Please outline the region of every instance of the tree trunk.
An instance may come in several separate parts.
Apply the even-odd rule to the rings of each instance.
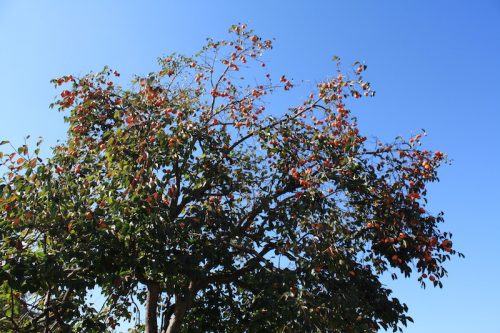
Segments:
[[[157,309],[160,290],[159,284],[155,283],[148,283],[147,288],[146,312],[145,333],[158,333],[157,314]]]
[[[165,333],[176,333],[180,332],[181,325],[185,315],[191,306],[197,291],[192,281],[186,291],[185,295],[178,297],[175,304],[174,310],[172,315],[169,319],[168,327],[166,329]]]

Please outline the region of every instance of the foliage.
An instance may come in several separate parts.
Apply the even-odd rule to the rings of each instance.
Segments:
[[[231,28],[232,38],[227,41],[211,41],[193,58],[177,55],[161,58],[159,71],[135,79],[129,91],[111,82],[118,73],[110,69],[78,78],[70,75],[54,80],[56,86],[66,86],[53,106],[66,113],[69,128],[66,141],[54,147],[49,159],[40,158],[38,144],[33,153],[26,144],[11,153],[0,153],[5,174],[0,184],[0,281],[4,289],[1,300],[0,327],[5,332],[45,331],[50,332],[82,331],[91,332],[112,331],[120,321],[131,319],[137,323],[136,330],[150,332],[275,332],[371,332],[383,327],[397,329],[408,322],[407,309],[379,280],[384,272],[407,277],[416,270],[419,282],[440,286],[446,271],[442,265],[454,252],[449,234],[440,232],[441,213],[435,216],[426,211],[426,185],[437,180],[436,169],[446,157],[439,151],[433,153],[419,148],[420,134],[406,141],[400,138],[391,143],[370,142],[360,132],[345,100],[373,94],[362,75],[366,67],[358,62],[350,75],[340,73],[321,83],[302,104],[279,114],[266,110],[268,96],[279,90],[291,90],[294,84],[284,76],[273,80],[260,56],[273,45],[257,36],[240,24]],[[101,291],[106,300],[101,309],[87,301],[93,289]],[[262,70],[263,80],[254,85],[242,75],[253,75]]]

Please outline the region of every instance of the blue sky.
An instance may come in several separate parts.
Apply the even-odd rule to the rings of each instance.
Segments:
[[[283,73],[297,80],[320,80],[336,71],[331,59],[334,54],[341,57],[346,66],[356,60],[364,61],[368,66],[367,77],[377,92],[376,97],[351,104],[365,133],[388,140],[399,135],[409,136],[424,128],[428,133],[425,146],[447,152],[455,163],[442,169],[440,183],[431,187],[430,208],[435,212],[445,210],[446,222],[442,229],[453,231],[455,246],[466,254],[466,258],[451,261],[444,289],[420,289],[416,279],[387,281],[401,300],[407,303],[415,322],[405,332],[438,332],[443,333],[500,332],[496,319],[500,311],[500,288],[497,280],[500,275],[500,238],[498,208],[500,144],[500,4],[499,0],[455,1],[297,1],[111,1],[97,0],[75,1],[0,1],[0,138],[21,142],[24,135],[43,136],[48,147],[66,135],[62,115],[48,108],[56,93],[49,79],[65,74],[84,74],[108,65],[119,70],[124,80],[135,74],[144,74],[156,69],[156,57],[173,52],[192,54],[204,43],[206,37],[223,37],[231,23],[245,22],[263,37],[276,38],[275,49],[268,55],[270,70],[277,75]],[[280,100],[275,106],[280,108],[284,101]]]

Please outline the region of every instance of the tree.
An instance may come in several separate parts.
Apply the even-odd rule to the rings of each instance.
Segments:
[[[283,75],[276,83],[261,60],[262,52],[272,48],[272,42],[261,39],[242,25],[232,26],[230,41],[211,41],[193,58],[176,55],[159,58],[160,71],[135,79],[130,91],[113,84],[112,77],[120,74],[110,69],[78,78],[70,75],[54,80],[56,86],[66,86],[53,106],[64,112],[69,126],[66,140],[53,148],[50,158],[40,158],[39,142],[33,151],[26,144],[11,152],[0,153],[1,164],[5,172],[0,184],[0,282],[3,286],[0,326],[4,332],[101,332],[114,330],[120,321],[133,319],[136,331],[155,332],[369,332],[384,328],[400,329],[410,319],[406,308],[379,280],[384,272],[407,277],[415,270],[423,287],[428,280],[437,287],[446,273],[443,263],[454,253],[449,234],[440,232],[441,213],[435,216],[426,211],[426,185],[437,180],[436,168],[445,161],[445,154],[420,149],[420,134],[406,141],[400,138],[391,143],[370,142],[358,130],[357,121],[345,104],[347,99],[373,95],[369,84],[363,80],[364,64],[356,63],[350,76],[338,73],[318,86],[303,103],[279,114],[266,111],[266,101],[273,91],[293,89],[293,83]],[[252,69],[251,63],[264,73],[262,84],[240,77]],[[105,299],[101,309],[89,301],[88,297],[99,290]]]

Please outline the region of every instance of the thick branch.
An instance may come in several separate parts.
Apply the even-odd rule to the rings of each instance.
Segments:
[[[198,291],[197,287],[194,282],[190,282],[189,286],[184,294],[185,295],[179,295],[176,297],[176,301],[173,313],[170,318],[168,326],[165,333],[176,333],[180,332],[181,325],[186,313],[191,306],[197,291]]]
[[[157,314],[157,310],[158,302],[160,291],[160,287],[158,283],[149,283],[147,286],[146,314],[145,333],[158,333]]]

